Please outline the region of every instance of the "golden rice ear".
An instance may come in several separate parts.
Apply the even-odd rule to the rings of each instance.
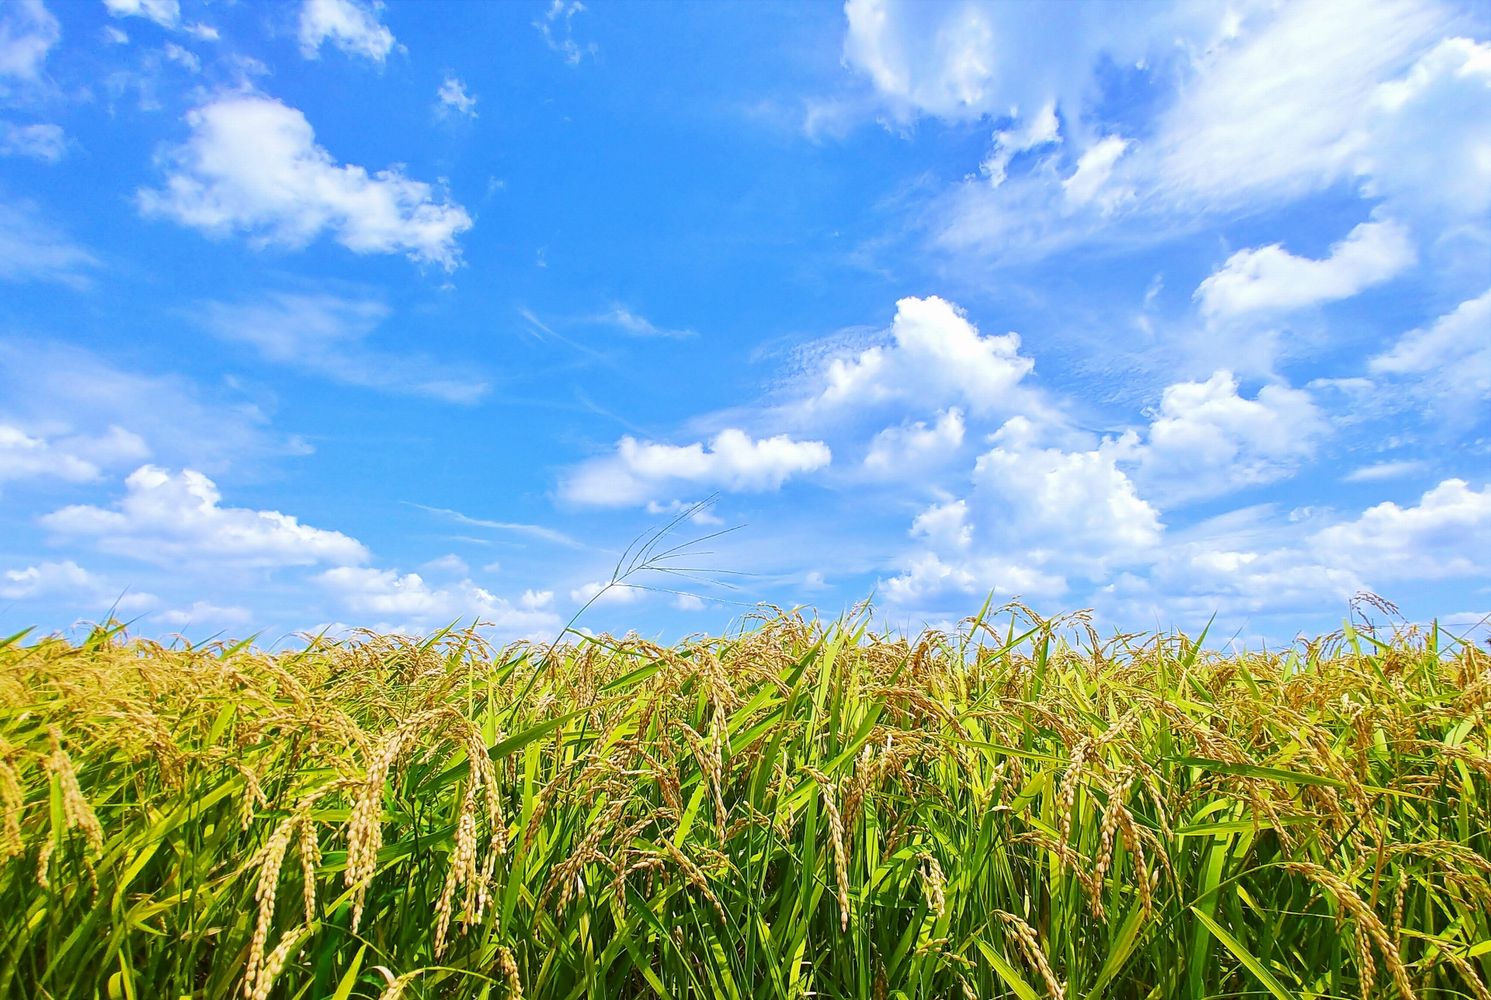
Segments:
[[[574,993],[599,960],[640,996],[658,975],[675,995],[729,978],[740,997],[793,968],[821,995],[1050,996],[1161,990],[1168,995],[1309,991],[1325,966],[1352,992],[1488,997],[1475,936],[1491,903],[1491,863],[1480,832],[1491,826],[1487,657],[1476,648],[1427,650],[1422,632],[1384,651],[1326,643],[1268,655],[1206,648],[1173,636],[1116,638],[1097,655],[1083,619],[1050,619],[1021,646],[985,620],[967,636],[884,636],[791,613],[765,613],[754,631],[667,647],[642,639],[579,638],[534,649],[486,650],[453,632],[433,644],[368,634],[288,654],[60,644],[0,652],[0,911],[41,913],[6,929],[34,979],[54,963],[74,978],[40,983],[52,993],[123,991],[122,956],[135,971],[134,995],[295,995],[324,980],[388,1000],[480,985],[495,997]],[[16,994],[17,961],[0,955],[0,997]],[[198,942],[199,961],[176,961]]]

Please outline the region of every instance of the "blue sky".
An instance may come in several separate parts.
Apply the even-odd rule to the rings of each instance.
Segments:
[[[1486,5],[1425,2],[1032,5],[861,0],[832,4],[230,3],[193,0],[7,0],[0,8],[0,627],[63,630],[115,610],[144,635],[282,635],[329,625],[421,630],[479,616],[498,638],[551,635],[606,582],[627,543],[702,498],[718,497],[678,538],[734,528],[690,560],[704,580],[649,573],[602,594],[581,625],[670,637],[727,627],[758,601],[838,612],[872,595],[885,623],[915,629],[1017,596],[1046,613],[1091,607],[1104,627],[1197,629],[1215,613],[1225,633],[1274,642],[1336,625],[1359,589],[1395,600],[1408,618],[1474,622],[1491,609],[1491,25]]]

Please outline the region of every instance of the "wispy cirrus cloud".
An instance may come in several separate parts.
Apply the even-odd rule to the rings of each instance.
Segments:
[[[584,548],[583,544],[564,532],[543,525],[505,521],[474,517],[455,510],[407,501],[403,501],[408,505],[451,520],[456,523],[524,536],[570,548]]]
[[[0,280],[52,282],[80,289],[87,289],[100,262],[92,252],[76,242],[59,226],[47,218],[33,202],[18,200],[7,204],[0,203]]]
[[[486,380],[464,367],[460,372],[430,356],[415,352],[397,352],[369,346],[368,342],[391,317],[391,310],[380,298],[320,292],[269,291],[237,302],[204,301],[191,308],[188,313],[204,328],[224,340],[248,345],[267,361],[318,374],[333,381],[361,387],[432,398],[459,404],[473,404],[487,395],[490,387]]]

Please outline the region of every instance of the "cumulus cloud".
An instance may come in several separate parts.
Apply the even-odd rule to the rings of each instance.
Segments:
[[[1202,540],[1172,544],[1156,553],[1156,558],[1143,574],[1123,573],[1098,591],[1105,615],[1112,620],[1156,622],[1159,627],[1199,627],[1220,611],[1226,626],[1235,627],[1239,616],[1276,613],[1297,615],[1302,608],[1343,607],[1348,599],[1367,585],[1355,571],[1317,559],[1308,550],[1288,547],[1257,550],[1220,546],[1212,541]]]
[[[1416,256],[1410,235],[1402,225],[1389,220],[1360,223],[1321,260],[1295,256],[1278,244],[1237,251],[1218,270],[1201,282],[1194,295],[1204,316],[1214,319],[1267,310],[1282,311],[1351,297],[1368,287],[1393,278],[1415,263]]]
[[[623,605],[635,603],[643,598],[648,592],[646,588],[622,583],[616,584],[600,581],[592,581],[570,590],[570,598],[572,602],[583,605],[593,601],[598,605]]]
[[[965,421],[960,409],[953,407],[941,412],[932,426],[920,421],[884,429],[874,437],[864,460],[864,469],[875,476],[887,478],[899,477],[951,456],[962,446],[965,434]]]
[[[0,76],[31,82],[38,78],[48,53],[61,37],[60,24],[39,0],[12,0],[0,6]]]
[[[50,477],[69,482],[87,482],[99,478],[102,468],[138,461],[148,456],[149,449],[140,437],[118,426],[112,426],[99,436],[64,434],[50,436],[29,434],[19,426],[0,421],[0,483],[24,479]]]
[[[629,436],[621,438],[614,454],[580,465],[561,486],[561,495],[572,502],[609,506],[641,505],[650,500],[665,499],[673,490],[705,488],[739,492],[777,491],[792,476],[811,473],[831,463],[831,449],[821,441],[796,440],[784,434],[756,440],[742,430],[731,428],[719,432],[708,442],[680,446],[641,441]]]
[[[1369,508],[1356,519],[1329,527],[1312,536],[1315,551],[1339,564],[1353,568],[1370,581],[1429,580],[1485,574],[1485,553],[1491,550],[1491,488],[1475,489],[1463,479],[1447,479],[1424,493],[1416,505],[1404,507],[1389,501]]]
[[[64,604],[72,612],[93,612],[101,617],[110,610],[122,614],[130,614],[150,609],[158,604],[158,598],[152,594],[119,586],[70,560],[45,561],[19,569],[7,570],[0,574],[0,599],[25,602],[50,601]]]
[[[1356,516],[1316,529],[1309,525],[1320,517],[1311,515],[1298,525],[1281,525],[1270,521],[1249,525],[1243,512],[1214,519],[1215,526],[1204,524],[1159,550],[1144,573],[1123,573],[1099,592],[1109,615],[1199,624],[1218,611],[1235,622],[1240,614],[1276,614],[1297,616],[1301,608],[1344,605],[1351,595],[1364,589],[1386,594],[1405,582],[1470,578],[1485,575],[1479,553],[1491,545],[1491,489],[1476,489],[1460,479],[1448,479],[1425,492],[1416,503],[1405,506],[1392,502],[1379,503]]]
[[[186,606],[164,610],[153,616],[159,623],[176,628],[221,628],[227,626],[243,626],[253,623],[253,613],[247,608],[235,605],[223,606],[200,600]]]
[[[976,414],[1012,409],[1019,398],[1016,386],[1034,369],[1034,361],[1020,354],[1019,334],[982,335],[959,308],[937,296],[922,298],[909,297],[899,300],[891,329],[892,344],[871,347],[850,358],[834,358],[827,366],[817,404],[826,408],[871,406],[889,401],[943,404],[960,403]]]
[[[328,40],[346,54],[367,59],[381,65],[395,45],[395,39],[391,31],[380,22],[377,11],[381,5],[370,6],[350,0],[305,0],[301,8],[299,24],[299,39],[302,55],[309,59],[318,58],[321,45]]]
[[[201,303],[194,311],[199,322],[216,336],[253,347],[264,359],[302,371],[312,371],[343,384],[429,397],[453,403],[475,403],[488,392],[488,382],[467,370],[457,373],[434,359],[420,354],[396,354],[364,346],[366,342],[391,312],[380,299],[323,293],[268,292],[250,300],[232,303],[212,301]]]
[[[1370,100],[1368,134],[1354,160],[1354,169],[1362,179],[1364,195],[1385,200],[1437,225],[1455,218],[1476,218],[1491,208],[1491,74],[1491,44],[1457,37],[1441,40],[1401,78],[1385,82],[1376,89]]]
[[[1369,360],[1369,370],[1377,374],[1409,379],[1431,408],[1466,408],[1471,412],[1484,409],[1491,396],[1491,289],[1476,298],[1466,301],[1428,326],[1406,333],[1389,349]]]
[[[993,592],[1005,595],[1059,595],[1068,591],[1070,575],[1097,578],[1117,566],[1145,559],[1162,538],[1163,528],[1157,510],[1139,495],[1133,483],[1117,465],[1113,450],[1104,444],[1085,450],[1045,445],[1043,428],[1024,416],[1009,419],[991,439],[992,448],[977,458],[968,496],[939,502],[923,510],[913,522],[909,534],[921,544],[901,559],[900,572],[885,582],[885,593],[891,604],[917,605],[946,596]]]
[[[0,155],[29,157],[47,162],[55,162],[61,159],[66,149],[65,135],[61,127],[54,124],[20,125],[0,122]]]
[[[994,555],[977,554],[964,558],[946,559],[932,552],[920,552],[911,557],[900,573],[884,581],[882,591],[888,604],[903,607],[917,607],[949,599],[959,603],[991,593],[1006,597],[1056,597],[1068,591],[1068,581],[1060,574]]]
[[[1120,457],[1135,467],[1136,477],[1148,492],[1170,504],[1219,495],[1244,487],[1272,482],[1288,476],[1313,454],[1320,441],[1331,432],[1329,424],[1309,393],[1283,385],[1264,385],[1253,400],[1240,395],[1236,377],[1222,370],[1203,382],[1180,382],[1165,388],[1143,444],[1132,438],[1116,446]]]
[[[303,525],[296,518],[276,511],[221,506],[221,494],[211,478],[189,469],[176,473],[146,464],[125,479],[125,495],[109,508],[87,505],[71,505],[43,516],[39,523],[59,538],[93,541],[101,551],[168,566],[180,565],[261,568],[366,562],[368,553],[361,543],[342,533]]]
[[[8,570],[0,575],[0,597],[11,600],[22,600],[50,596],[68,597],[98,590],[98,579],[70,559],[59,562],[50,561],[16,570]]]
[[[162,155],[168,174],[164,188],[139,190],[138,202],[145,215],[163,216],[214,235],[242,232],[258,246],[304,247],[324,232],[355,253],[404,253],[415,261],[435,263],[451,271],[460,261],[456,237],[471,226],[471,218],[459,204],[437,199],[431,185],[406,177],[399,166],[369,174],[364,167],[338,163],[327,150],[316,143],[313,128],[300,111],[271,98],[254,95],[224,96],[189,112],[186,118],[192,137]]]
[[[477,117],[476,107],[477,99],[474,95],[468,94],[462,81],[452,76],[446,76],[437,93],[440,108],[447,113],[456,114],[471,118]]]
[[[913,521],[910,531],[912,537],[924,539],[935,548],[944,551],[966,549],[973,543],[973,528],[968,522],[968,506],[966,500],[960,499],[930,506],[921,512]]]
[[[556,614],[549,609],[553,594],[528,590],[516,603],[496,595],[466,579],[446,585],[432,586],[417,573],[400,574],[393,570],[365,567],[339,566],[318,574],[314,580],[346,610],[358,615],[381,617],[381,629],[401,631],[448,624],[460,620],[479,620],[506,637],[552,638],[560,623]]]
[[[1158,541],[1162,529],[1156,509],[1140,497],[1131,479],[1117,466],[1112,449],[1068,450],[1040,445],[1041,430],[1025,417],[1013,417],[990,440],[996,446],[979,457],[972,476],[977,498],[992,516],[1009,518],[1008,530],[1029,546],[1046,544],[1067,547],[1073,561],[1123,556],[1147,549]]]

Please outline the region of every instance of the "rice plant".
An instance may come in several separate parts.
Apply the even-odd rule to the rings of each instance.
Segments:
[[[13,637],[0,645],[0,996],[68,998],[841,997],[848,998],[1491,997],[1491,656],[1430,628],[1383,637],[1356,628],[1276,653],[1221,653],[1180,635],[1098,637],[1080,617],[1051,621],[1017,606],[913,639],[874,633],[862,617],[826,623],[790,613],[762,613],[737,633],[664,647],[636,638],[574,637],[556,645],[489,648],[476,631],[446,631],[422,641],[370,634],[272,654],[241,644],[164,647],[104,626],[83,641]]]

